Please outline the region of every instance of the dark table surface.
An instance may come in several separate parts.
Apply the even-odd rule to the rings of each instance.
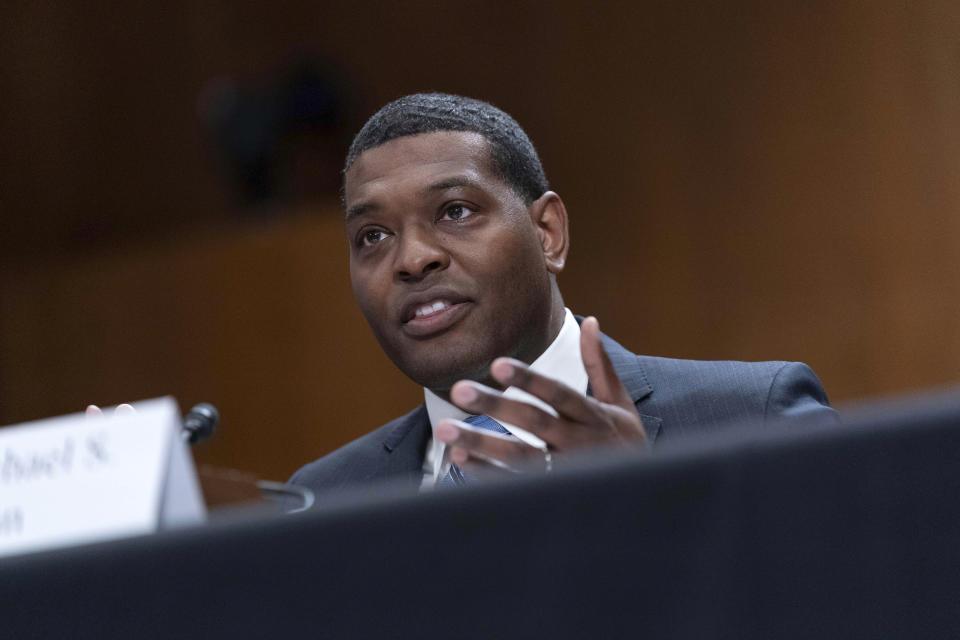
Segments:
[[[0,560],[0,638],[263,638],[446,637],[469,638],[960,638],[960,394],[947,393],[908,402],[878,406],[853,414],[843,426],[730,431],[723,437],[687,441],[644,455],[595,454],[549,476],[415,495],[393,486],[323,497],[313,512],[284,516],[256,511],[234,513],[205,526]]]

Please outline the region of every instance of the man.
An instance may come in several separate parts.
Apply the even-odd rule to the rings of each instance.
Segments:
[[[540,161],[526,134],[509,115],[484,102],[443,94],[415,94],[388,104],[370,119],[354,139],[345,164],[344,194],[351,277],[355,298],[382,348],[401,371],[424,388],[426,404],[297,471],[290,482],[321,490],[395,478],[425,489],[440,484],[463,484],[483,467],[522,471],[553,469],[566,452],[598,445],[634,447],[722,423],[782,418],[833,419],[824,391],[810,368],[798,363],[695,362],[634,355],[601,333],[595,318],[578,319],[565,307],[556,281],[568,252],[567,212],[560,197],[549,189]]]

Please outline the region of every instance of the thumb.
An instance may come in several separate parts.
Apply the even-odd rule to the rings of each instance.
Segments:
[[[603,345],[600,336],[599,324],[596,318],[591,316],[585,319],[581,326],[581,355],[595,398],[602,402],[616,405],[635,413],[636,409],[630,396],[620,381],[612,362]]]

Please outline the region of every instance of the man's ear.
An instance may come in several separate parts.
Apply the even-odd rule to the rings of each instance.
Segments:
[[[548,270],[554,274],[559,274],[564,268],[569,246],[568,218],[566,209],[559,195],[552,191],[548,191],[530,205],[532,219],[537,229]]]

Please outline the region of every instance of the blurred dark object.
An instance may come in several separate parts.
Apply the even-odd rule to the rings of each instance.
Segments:
[[[201,403],[196,405],[184,416],[182,428],[182,434],[184,441],[191,445],[208,438],[214,433],[219,421],[219,412],[214,406],[208,403]]]
[[[235,469],[203,464],[198,466],[197,473],[205,503],[209,510],[211,518],[215,518],[244,510],[250,511],[256,509],[263,512],[280,513],[293,513],[309,509],[314,504],[315,498],[313,492],[307,489],[276,481],[264,480],[252,473]]]
[[[232,505],[261,502],[264,500],[257,486],[259,478],[256,474],[226,468],[203,464],[198,466],[197,473],[207,507],[213,509]]]
[[[301,56],[285,66],[275,77],[263,82],[246,82],[230,77],[216,78],[207,83],[200,96],[198,108],[210,145],[243,213],[258,215],[275,212],[275,204],[291,205],[334,197],[338,194],[340,168],[352,131],[346,115],[351,112],[346,84],[317,57]]]

